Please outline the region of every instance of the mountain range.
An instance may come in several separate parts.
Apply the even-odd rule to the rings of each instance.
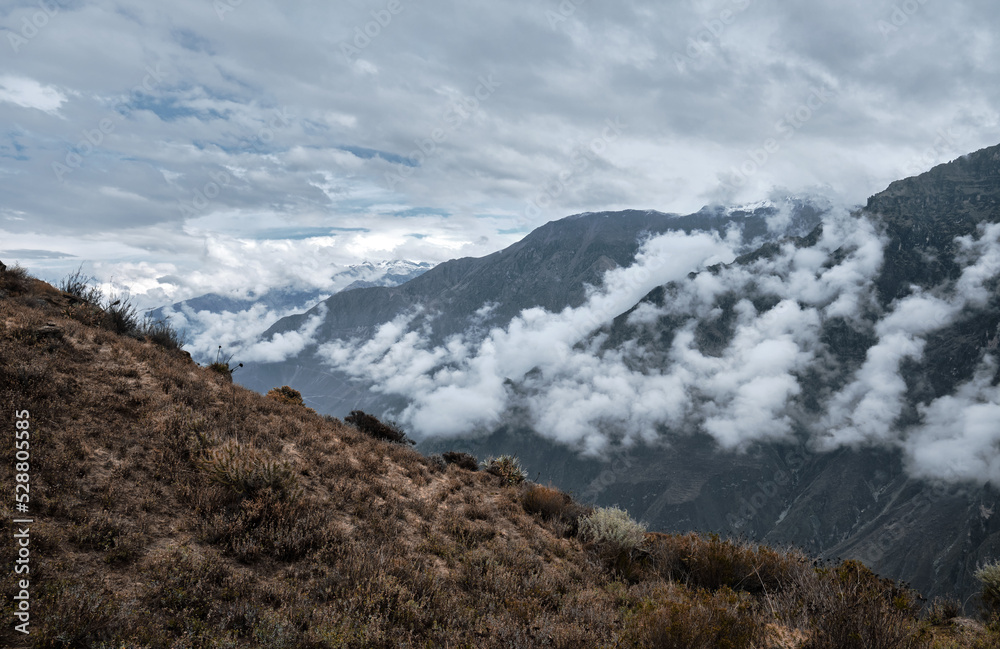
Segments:
[[[971,594],[975,567],[1000,554],[995,481],[1000,478],[1000,364],[996,345],[1000,334],[1000,147],[990,147],[895,184],[855,208],[792,198],[741,208],[710,207],[686,216],[647,211],[581,214],[543,225],[515,245],[486,257],[448,261],[400,286],[364,288],[333,295],[306,312],[280,319],[261,335],[264,342],[296,335],[304,342],[276,362],[250,363],[238,380],[259,391],[286,383],[301,390],[309,406],[336,416],[358,408],[392,415],[419,438],[424,451],[461,450],[483,455],[514,452],[532,475],[600,505],[621,504],[655,530],[714,532],[800,546],[819,556],[857,558],[930,594]]]

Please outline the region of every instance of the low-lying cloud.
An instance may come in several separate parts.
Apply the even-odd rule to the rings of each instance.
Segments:
[[[871,217],[841,209],[826,216],[822,234],[814,245],[786,241],[774,255],[706,272],[706,266],[735,258],[735,242],[701,233],[671,233],[648,240],[631,266],[608,271],[603,286],[592,290],[585,305],[553,313],[538,308],[525,310],[506,326],[478,335],[455,336],[438,346],[429,343],[433,318],[412,329],[417,313],[406,314],[383,326],[368,340],[337,340],[320,345],[318,354],[331,368],[372,384],[375,391],[404,397],[410,404],[397,417],[420,436],[455,436],[492,428],[515,410],[525,413],[536,432],[595,455],[616,444],[661,443],[672,435],[700,431],[711,435],[722,448],[741,449],[756,442],[809,437],[818,449],[871,445],[901,449],[913,475],[950,480],[1000,479],[1000,429],[996,429],[1000,392],[992,384],[997,360],[985,349],[978,374],[954,393],[918,407],[918,424],[899,424],[908,400],[903,362],[922,360],[927,336],[988,305],[990,282],[1000,275],[1000,225],[986,226],[976,236],[959,239],[957,260],[964,268],[958,279],[881,306],[873,286],[884,261],[886,240]],[[845,327],[875,342],[854,366],[826,344],[822,333],[827,325]],[[607,346],[607,324],[637,303],[650,289],[666,285],[663,303],[643,302],[626,318],[632,334],[628,342]],[[728,332],[712,345],[702,341],[704,329]],[[643,344],[669,330],[670,344]]]

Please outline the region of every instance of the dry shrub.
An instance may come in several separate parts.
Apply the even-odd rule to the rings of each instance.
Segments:
[[[920,629],[916,620],[920,607],[916,593],[888,579],[880,578],[858,561],[849,560],[834,569],[819,569],[820,578],[814,591],[807,594],[814,632],[805,649],[919,649],[929,646],[929,639]]]
[[[538,485],[532,485],[524,494],[522,498],[522,504],[526,512],[540,516],[544,520],[556,524],[556,532],[561,535],[570,536],[579,533],[579,522],[580,518],[592,512],[573,501],[571,497],[555,488]]]
[[[677,590],[654,605],[650,605],[637,619],[638,629],[634,632],[637,646],[652,647],[659,649],[750,649],[761,646],[765,636],[765,625],[752,600],[727,589],[713,593],[702,590],[687,593]]]
[[[272,460],[256,448],[238,442],[230,441],[219,447],[210,449],[201,463],[213,481],[229,488],[236,494],[243,497],[252,497],[264,489],[272,490],[281,498],[293,498],[298,489],[297,477],[288,463]]]
[[[638,549],[645,540],[646,526],[633,520],[626,511],[616,507],[598,508],[592,513],[579,521],[579,535],[582,540],[602,546],[613,552],[628,552]]]
[[[443,460],[448,464],[453,464],[463,469],[471,471],[478,471],[479,467],[479,461],[475,456],[468,453],[450,451],[442,454]]]
[[[38,649],[54,649],[68,647],[89,647],[117,636],[124,627],[132,612],[121,603],[113,592],[93,583],[58,582],[51,585],[32,607],[44,612],[31,627],[32,646]]]
[[[281,403],[293,405],[306,406],[300,392],[286,385],[279,388],[274,388],[269,391],[266,396]]]
[[[353,425],[360,431],[373,438],[394,443],[405,444],[413,444],[414,442],[406,437],[405,433],[393,422],[382,422],[376,417],[358,410],[352,411],[349,416],[345,418],[345,422]]]
[[[11,267],[0,264],[0,298],[5,293],[16,295],[20,295],[26,293],[30,288],[32,279],[26,269],[17,264]]]
[[[795,550],[779,550],[766,546],[734,540],[723,540],[717,535],[703,536],[693,533],[682,535],[652,534],[649,539],[648,552],[655,571],[664,578],[681,581],[695,587],[715,590],[725,587],[754,594],[771,594],[782,591],[797,583],[800,575],[810,569],[805,556]]]
[[[1000,561],[995,561],[978,568],[975,574],[976,579],[980,581],[981,585],[981,596],[982,604],[987,615],[995,615],[1000,614]]]

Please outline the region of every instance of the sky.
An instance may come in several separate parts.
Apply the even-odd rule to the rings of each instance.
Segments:
[[[7,0],[0,9],[0,260],[20,263],[42,278],[57,279],[82,265],[84,273],[128,287],[148,305],[213,292],[265,291],[271,287],[324,288],[337,268],[367,260],[400,259],[435,262],[498,251],[547,221],[580,212],[633,208],[690,213],[709,203],[751,203],[777,191],[833,197],[840,204],[860,204],[891,182],[1000,141],[997,28],[1000,7],[987,0],[821,0],[805,3],[726,0],[669,2],[362,0],[281,3],[262,0],[175,0],[167,4],[101,0]]]

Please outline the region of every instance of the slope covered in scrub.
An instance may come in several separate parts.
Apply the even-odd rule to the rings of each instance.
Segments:
[[[502,457],[478,469],[468,456],[425,457],[406,444],[365,433],[375,424],[352,414],[361,427],[317,414],[301,405],[292,387],[263,396],[233,384],[228,373],[200,367],[166,338],[134,330],[118,333],[98,305],[30,278],[18,268],[0,271],[0,389],[4,426],[13,431],[16,412],[30,412],[30,511],[14,512],[17,460],[11,434],[0,449],[0,507],[6,528],[0,556],[7,567],[15,564],[12,519],[30,516],[30,635],[13,630],[23,575],[6,572],[2,587],[2,644],[29,647],[846,647],[996,646],[998,634],[942,608],[921,620],[918,595],[851,562],[820,566],[795,551],[701,536],[648,533],[622,511],[588,509],[557,489],[527,482],[513,458]]]

